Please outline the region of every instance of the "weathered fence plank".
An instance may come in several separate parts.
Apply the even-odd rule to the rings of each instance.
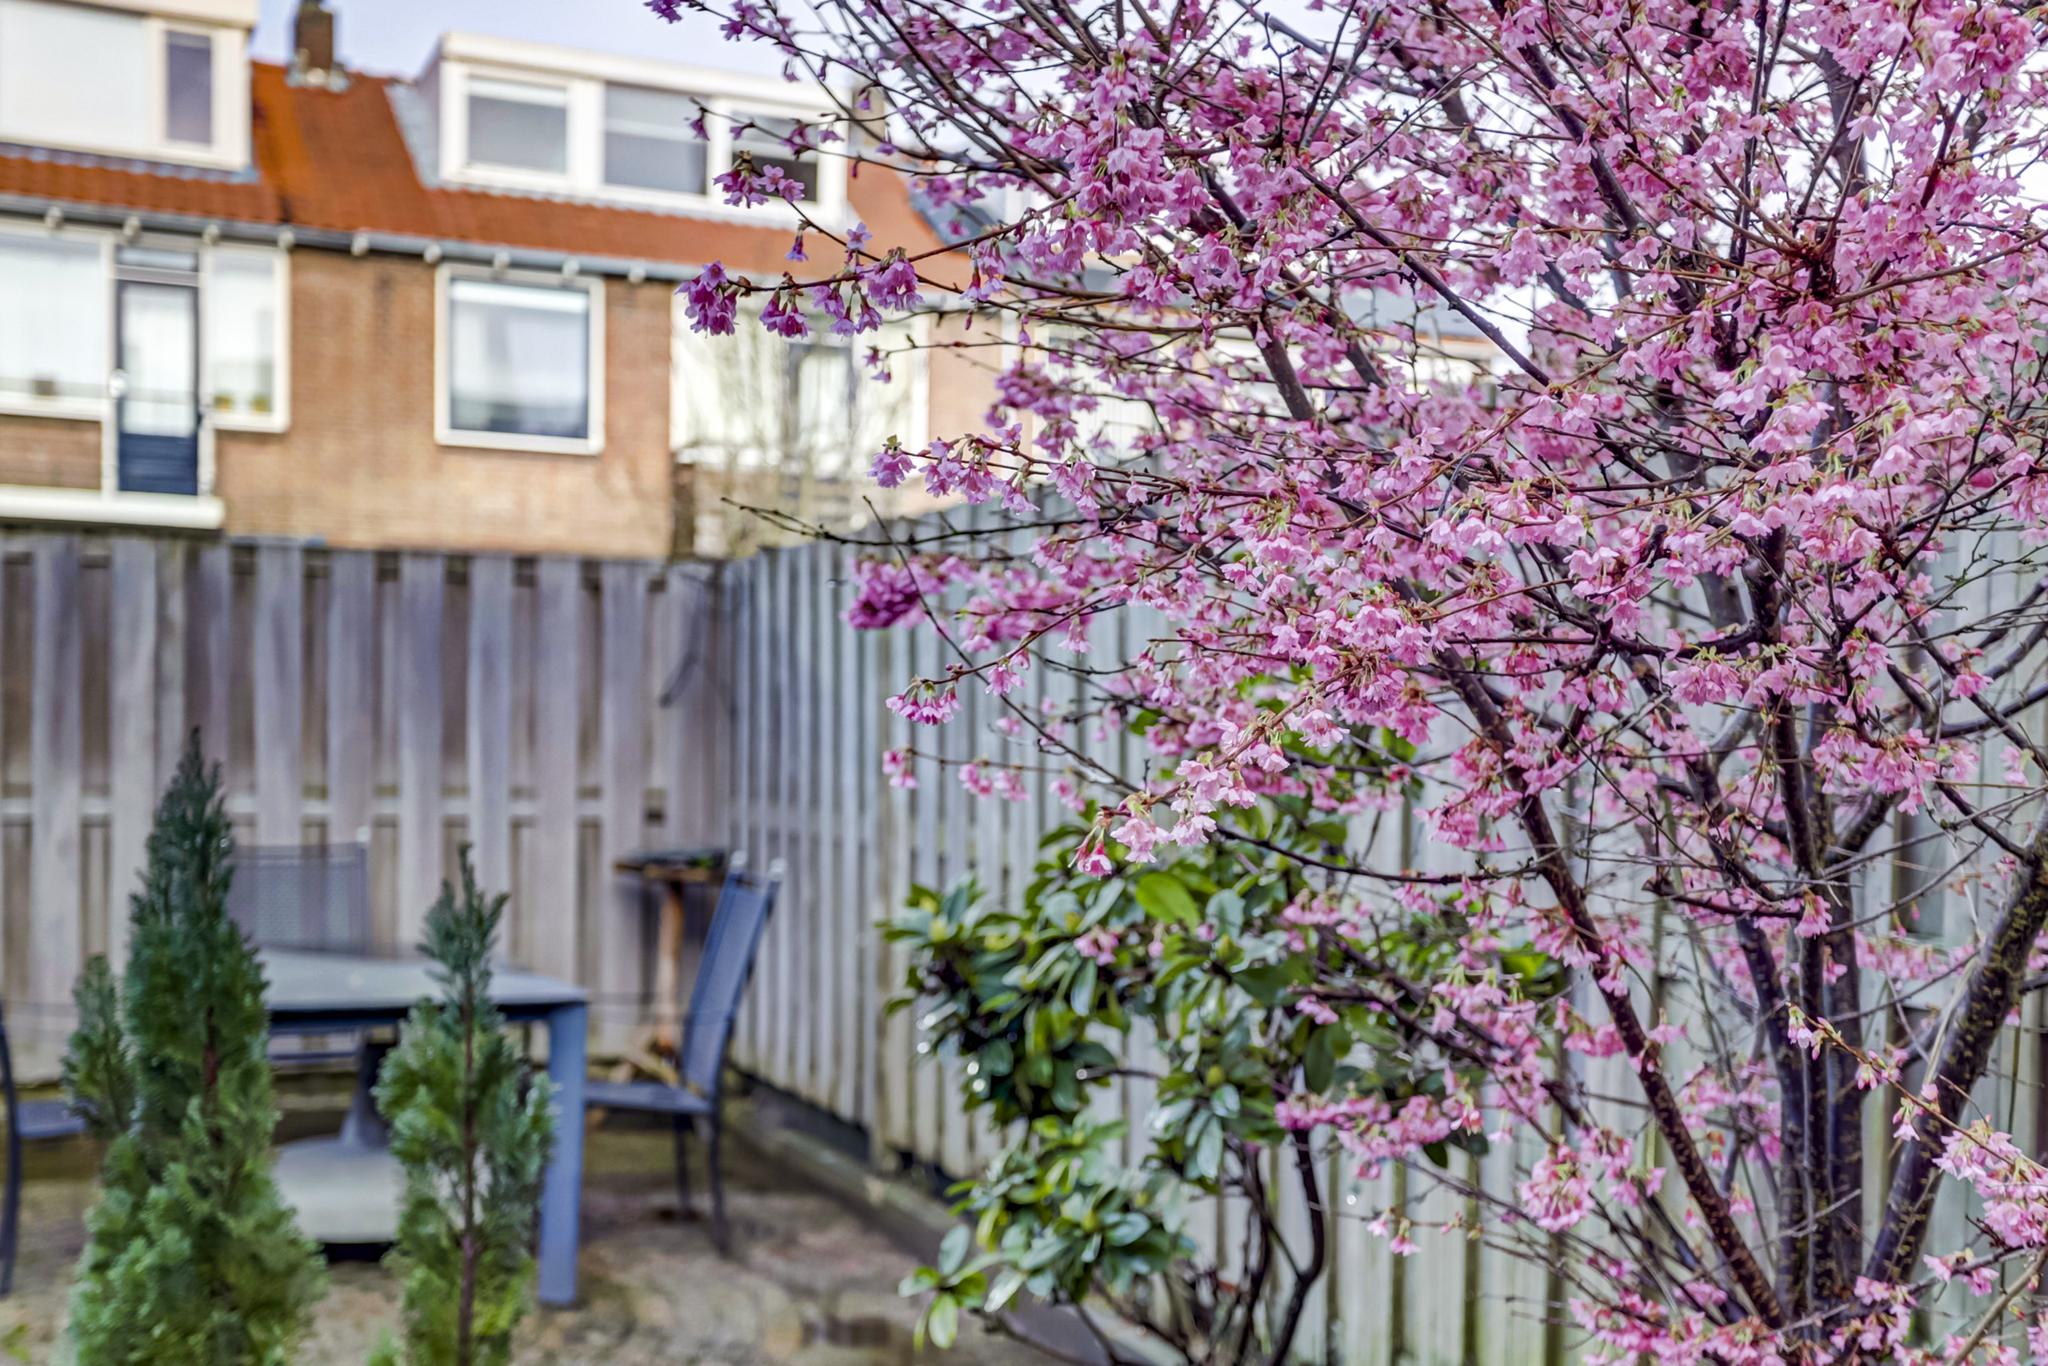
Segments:
[[[510,768],[512,724],[511,701],[513,603],[513,571],[509,557],[477,556],[470,563],[466,744],[468,812],[467,833],[480,885],[489,893],[509,892],[513,886]],[[516,908],[508,913],[515,924],[520,914]],[[501,939],[500,953],[508,947]]]
[[[208,755],[225,762],[230,754],[230,723],[233,686],[230,665],[232,598],[230,547],[222,542],[202,546],[193,554],[190,580],[192,629],[188,662],[188,721],[200,728],[202,745]]]
[[[138,882],[158,788],[157,703],[155,692],[159,669],[158,630],[158,557],[155,546],[144,540],[121,540],[112,547],[110,609],[108,713],[109,749],[109,872],[105,942],[112,961],[125,962],[129,902]]]
[[[603,894],[597,900],[597,1000],[591,1015],[610,1031],[636,1021],[643,986],[641,949],[644,913],[638,879],[614,871],[612,860],[644,844],[646,799],[645,693],[646,568],[642,565],[612,561],[601,569],[601,672],[600,676],[601,782],[601,863],[596,872]]]
[[[302,715],[304,696],[304,553],[296,544],[268,543],[257,550],[255,619],[250,641],[253,657],[256,797],[255,834],[259,845],[298,845],[303,838],[301,805],[304,797]]]
[[[373,707],[375,631],[374,626],[376,564],[374,556],[359,552],[338,552],[330,558],[326,629],[326,713],[327,839],[335,843],[368,843],[371,835],[375,714]]]
[[[169,780],[191,723],[187,699],[189,667],[188,617],[190,546],[181,540],[156,543],[140,540],[123,540],[125,544],[152,549],[156,567],[157,626],[154,675],[155,755],[152,789],[159,789]]]
[[[874,698],[867,686],[865,639],[846,629],[841,618],[849,593],[850,555],[836,547],[831,566],[836,592],[826,599],[825,627],[830,646],[831,671],[828,691],[833,727],[826,740],[831,757],[830,826],[835,863],[830,914],[836,932],[830,977],[830,1026],[827,1037],[833,1051],[827,1062],[834,1085],[828,1101],[838,1112],[859,1123],[868,1121],[865,1075],[869,1062],[870,1022],[863,1014],[862,990],[877,937],[871,926],[883,909],[866,897],[863,860],[874,837],[873,802],[865,800],[861,774],[875,771],[864,737]]]
[[[442,640],[446,566],[441,557],[409,553],[401,557],[395,669],[399,751],[399,798],[396,926],[400,945],[417,944],[426,914],[437,894],[443,873],[442,786]]]
[[[537,610],[533,667],[535,681],[533,722],[535,803],[532,894],[524,939],[530,960],[552,972],[579,975],[579,727],[583,597],[580,562],[552,557],[539,562],[536,572]]]
[[[787,978],[796,1001],[810,1004],[797,1009],[787,1044],[789,1075],[795,1091],[807,1099],[817,1101],[814,1037],[822,1016],[817,967],[822,934],[818,842],[817,662],[819,649],[816,610],[821,555],[790,557],[789,647],[791,695],[783,721],[795,753],[785,767],[792,787],[785,817],[789,832],[789,878],[794,895],[785,898],[793,914],[786,923]]]
[[[32,981],[68,991],[82,965],[81,766],[82,756],[80,586],[80,545],[72,535],[38,537],[33,548],[34,611],[31,740],[33,782],[29,969]],[[47,999],[62,1000],[55,991]]]
[[[770,596],[760,638],[772,684],[770,691],[768,749],[762,770],[772,808],[768,809],[768,855],[786,871],[799,862],[795,856],[797,797],[797,653],[792,628],[795,620],[795,583],[800,558],[785,551],[767,551]],[[795,1036],[798,1012],[795,985],[795,915],[790,909],[798,900],[785,882],[781,904],[768,924],[768,936],[762,960],[762,1003],[768,1012],[768,1062],[781,1085],[795,1085]]]

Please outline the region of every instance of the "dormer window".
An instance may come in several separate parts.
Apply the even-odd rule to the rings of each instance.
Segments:
[[[210,148],[214,141],[213,39],[209,34],[172,30],[165,33],[165,131],[168,141]]]
[[[470,165],[560,176],[568,172],[568,91],[561,86],[474,77],[469,84],[468,115],[468,158]]]
[[[91,5],[61,0],[0,0],[0,142],[234,170],[248,163],[250,115],[247,40],[256,5],[228,0],[209,8],[206,19],[150,13],[144,0],[107,0]]]
[[[420,84],[437,115],[439,173],[450,182],[551,194],[766,223],[776,216],[771,205],[748,211],[728,206],[716,180],[746,155],[760,171],[773,166],[803,187],[804,211],[829,222],[843,210],[846,182],[844,161],[790,145],[799,127],[813,127],[831,105],[823,91],[802,92],[778,80],[555,48],[504,39],[450,33]]]

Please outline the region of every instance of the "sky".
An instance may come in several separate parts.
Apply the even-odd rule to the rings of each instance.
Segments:
[[[647,10],[641,0],[327,0],[336,17],[338,46],[344,64],[365,72],[411,76],[420,72],[442,31],[458,30],[697,65],[775,73],[781,68],[762,45],[728,43],[718,34],[716,22],[700,15],[687,15],[676,25],[665,24]],[[299,0],[261,0],[254,55],[264,60],[283,61],[289,56],[291,19]]]

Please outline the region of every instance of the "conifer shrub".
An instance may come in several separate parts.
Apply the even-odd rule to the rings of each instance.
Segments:
[[[513,1332],[529,1306],[534,1270],[530,1247],[543,1173],[552,1147],[551,1087],[545,1078],[532,1076],[490,998],[491,950],[507,897],[481,892],[466,848],[460,857],[460,889],[447,883],[427,917],[422,948],[435,963],[441,996],[416,1005],[382,1066],[376,1095],[407,1178],[398,1238],[388,1262],[403,1276],[403,1341],[380,1349],[376,1362],[414,1366],[499,1366],[509,1360]]]
[[[63,1066],[69,1099],[106,1145],[99,1198],[87,1218],[88,1239],[74,1284],[71,1329],[78,1360],[96,1365],[199,1363],[209,1366],[287,1366],[324,1288],[325,1271],[317,1248],[297,1229],[271,1178],[271,1141],[278,1117],[267,1050],[266,984],[255,953],[226,913],[233,847],[216,767],[204,763],[195,732],[157,809],[142,886],[132,900],[128,966],[118,985],[103,955],[91,960],[75,991],[80,1017]]]

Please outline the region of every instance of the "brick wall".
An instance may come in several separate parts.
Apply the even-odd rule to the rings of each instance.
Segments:
[[[50,488],[97,489],[101,482],[101,426],[98,422],[0,415],[0,484],[16,484]]]
[[[435,268],[417,260],[302,250],[292,254],[290,431],[281,435],[220,432],[216,446],[217,490],[226,503],[228,533],[318,538],[336,546],[571,553],[624,557],[661,557],[670,547],[672,486],[667,414],[671,285],[607,280],[605,287],[605,441],[600,454],[543,454],[439,445],[434,434]]]

